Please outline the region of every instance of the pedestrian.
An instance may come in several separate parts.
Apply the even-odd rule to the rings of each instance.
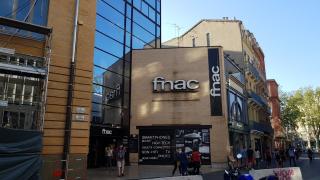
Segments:
[[[277,148],[275,148],[274,153],[276,163],[276,167],[279,168],[281,167],[281,163],[280,150]]]
[[[179,154],[183,151],[179,148],[175,151],[177,152],[174,154],[174,168],[172,172],[172,176],[174,176],[177,169],[178,168],[179,169],[179,173],[181,176],[181,167],[180,162],[178,158]]]
[[[245,147],[243,149],[242,147],[241,154],[242,155],[241,162],[241,166],[243,167],[247,167],[247,151]]]
[[[313,152],[309,147],[307,151],[307,152],[309,160],[309,163],[311,163],[313,158]]]
[[[266,168],[270,168],[271,166],[272,157],[270,148],[268,146],[265,151],[266,166]]]
[[[178,154],[178,160],[180,161],[181,175],[185,176],[186,174],[187,176],[188,161],[187,155],[186,155],[184,147],[181,152],[181,153]]]
[[[123,145],[124,144],[120,144],[118,148],[116,150],[116,158],[118,170],[118,177],[124,176],[124,172],[125,160],[126,149],[125,148]]]
[[[258,148],[256,148],[255,152],[255,156],[256,168],[260,168],[261,154]]]
[[[290,146],[288,152],[290,164],[291,167],[292,165],[292,161],[293,163],[293,165],[296,166],[295,156],[294,147]]]
[[[198,175],[200,173],[201,161],[201,155],[197,148],[194,148],[191,156],[191,162],[193,166],[193,173],[194,175]]]
[[[279,165],[282,169],[284,167],[284,163],[286,160],[286,154],[284,149],[282,147],[279,152],[280,158]]]
[[[111,168],[112,166],[113,149],[109,146],[106,146],[105,150],[105,154],[106,166],[107,168]]]
[[[247,151],[247,156],[248,168],[251,169],[252,169],[254,162],[254,152],[252,148],[251,147],[250,145],[249,148]]]
[[[233,169],[237,168],[237,163],[234,157],[233,152],[233,148],[231,145],[230,148],[228,158],[228,163],[230,171],[231,170],[235,170]]]

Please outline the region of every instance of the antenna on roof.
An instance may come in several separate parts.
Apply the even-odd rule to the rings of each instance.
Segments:
[[[174,26],[175,30],[175,36],[177,36],[177,40],[178,46],[179,48],[180,40],[180,31],[182,28],[182,27],[175,23],[167,23],[169,24],[173,26]]]

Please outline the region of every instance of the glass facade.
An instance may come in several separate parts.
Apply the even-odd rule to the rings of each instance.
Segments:
[[[49,0],[2,0],[0,3],[1,10],[0,11],[0,16],[8,18],[16,19],[16,20],[28,22],[33,24],[46,26],[47,25],[47,21],[48,11]],[[13,28],[4,26],[0,26],[0,33],[9,34],[13,34],[19,36],[30,37],[34,38],[39,39],[43,38],[43,36],[39,34]]]
[[[161,24],[160,13],[161,9],[160,4],[160,0],[97,0],[96,28],[95,37],[93,78],[93,89],[92,124],[99,124],[110,125],[110,127],[129,127],[130,97],[130,85],[131,63],[131,49],[156,48],[160,48],[160,30]]]

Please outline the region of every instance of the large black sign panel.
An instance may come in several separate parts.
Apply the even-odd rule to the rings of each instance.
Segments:
[[[172,130],[158,130],[160,131],[147,129],[143,130],[141,128],[139,139],[140,143],[139,160],[140,164],[172,164],[173,160],[173,155],[174,151],[173,144],[173,137],[174,131]]]
[[[222,112],[221,93],[221,79],[222,79],[220,66],[219,61],[219,49],[215,48],[213,49],[208,49],[208,58],[209,70],[210,96],[211,116],[222,116]]]
[[[194,149],[198,149],[201,154],[202,163],[207,165],[211,163],[210,156],[210,132],[208,128],[194,128],[180,127],[176,128],[174,127],[170,128],[166,128],[158,129],[140,129],[139,140],[139,163],[142,164],[155,165],[162,164],[162,165],[166,164],[168,165],[173,163],[173,157],[176,152],[178,148],[184,149],[190,159],[193,148]]]

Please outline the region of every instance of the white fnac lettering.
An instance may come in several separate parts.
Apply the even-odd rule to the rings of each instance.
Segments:
[[[191,90],[195,90],[199,88],[199,81],[195,80],[177,80],[173,81],[169,80],[165,80],[165,78],[161,77],[155,77],[153,81],[152,80],[153,86],[153,90],[156,91],[172,91]]]
[[[215,97],[217,96],[221,96],[221,92],[220,81],[221,81],[220,76],[220,70],[218,66],[213,66],[211,69],[212,75],[211,79],[212,83],[212,86],[210,90],[210,95]]]

